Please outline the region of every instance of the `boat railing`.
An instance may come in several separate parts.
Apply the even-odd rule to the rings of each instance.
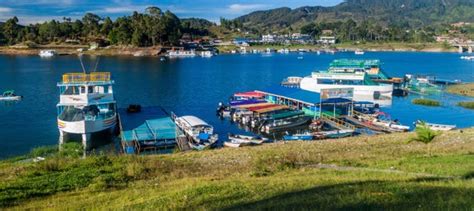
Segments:
[[[63,83],[76,83],[95,82],[103,82],[110,81],[111,79],[110,72],[94,72],[89,74],[83,73],[68,73],[64,74],[62,78]]]
[[[321,118],[325,121],[331,122],[332,123],[342,128],[355,130],[356,128],[355,126],[349,123],[334,117],[324,113],[321,113]]]

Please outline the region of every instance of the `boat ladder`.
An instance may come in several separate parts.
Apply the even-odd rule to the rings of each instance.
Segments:
[[[346,129],[355,130],[356,128],[354,125],[347,122],[334,117],[326,114],[324,113],[322,113],[321,118],[325,121],[332,125],[340,128],[341,129]]]

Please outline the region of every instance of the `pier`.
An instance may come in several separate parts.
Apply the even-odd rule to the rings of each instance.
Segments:
[[[159,107],[143,107],[140,112],[134,113],[130,113],[125,109],[119,109],[120,117],[120,127],[121,131],[120,135],[123,152],[127,154],[139,154],[143,152],[151,150],[154,151],[162,149],[170,149],[175,147],[177,143],[176,140],[177,136],[176,131],[176,126],[170,116]]]

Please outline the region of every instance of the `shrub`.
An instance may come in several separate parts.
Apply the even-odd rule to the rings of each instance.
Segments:
[[[432,142],[436,136],[438,136],[440,133],[431,129],[429,126],[427,126],[425,122],[421,122],[416,128],[415,131],[417,136],[415,137],[410,138],[409,141],[410,142],[416,141],[417,142],[421,142],[425,144],[428,144]],[[429,154],[431,157],[431,150],[428,146]]]
[[[470,101],[472,102],[460,102],[456,105],[469,109],[474,109],[474,101]]]
[[[49,155],[53,155],[57,153],[58,151],[58,150],[57,146],[40,146],[42,147],[38,147],[31,150],[30,155],[32,157],[44,157]]]
[[[84,152],[83,151],[83,147],[81,143],[71,142],[69,143],[64,143],[61,147],[59,154],[62,157],[68,157],[77,158],[82,156]]]
[[[438,101],[429,99],[425,99],[417,98],[419,99],[414,99],[412,102],[413,104],[429,106],[436,107],[436,106],[440,106],[442,104]]]

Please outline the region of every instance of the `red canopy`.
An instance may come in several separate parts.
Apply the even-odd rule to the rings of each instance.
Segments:
[[[271,105],[265,105],[252,107],[248,108],[248,110],[253,111],[257,111],[257,110],[269,108],[277,107],[280,105],[273,104]]]
[[[263,93],[255,92],[251,91],[253,92],[247,92],[237,93],[233,95],[236,97],[240,97],[255,98],[261,98],[265,96]]]

